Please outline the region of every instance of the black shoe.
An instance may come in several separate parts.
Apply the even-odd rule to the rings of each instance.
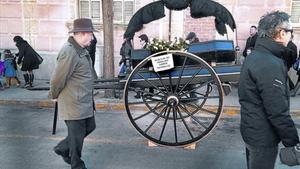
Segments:
[[[63,152],[61,152],[57,147],[53,147],[55,148],[53,149],[56,154],[62,156],[63,160],[68,164],[71,164],[71,158],[70,157],[63,154]]]

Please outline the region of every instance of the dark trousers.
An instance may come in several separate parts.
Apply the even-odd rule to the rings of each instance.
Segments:
[[[246,149],[247,167],[249,169],[274,169],[275,164],[278,152],[278,146],[272,147],[259,147],[251,146],[246,144]]]
[[[69,156],[71,160],[71,168],[74,169],[86,169],[84,162],[81,159],[81,155],[84,139],[87,136],[96,128],[94,115],[93,117],[85,119],[79,120],[65,120],[66,125],[68,129],[68,134],[66,138],[57,144],[59,145],[55,146],[62,152],[63,152],[63,155],[68,157]]]

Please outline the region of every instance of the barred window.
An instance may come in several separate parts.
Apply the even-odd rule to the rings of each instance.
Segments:
[[[83,17],[90,18],[92,19],[94,23],[102,23],[102,1],[100,0],[78,0],[78,5],[79,5],[78,9],[79,17]],[[114,23],[121,24],[127,24],[134,13],[135,5],[134,7],[135,1],[136,0],[113,0],[113,1]]]
[[[300,0],[293,0],[292,3],[291,15],[291,19],[292,23],[299,23],[300,21]]]

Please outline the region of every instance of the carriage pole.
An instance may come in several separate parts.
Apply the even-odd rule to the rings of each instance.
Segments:
[[[171,41],[171,37],[172,27],[171,21],[172,23],[172,12],[173,11],[169,10],[169,29],[168,34],[169,32],[168,39],[170,41]]]

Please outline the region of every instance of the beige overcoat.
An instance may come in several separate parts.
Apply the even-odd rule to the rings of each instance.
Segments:
[[[50,84],[50,88],[49,97],[52,99],[57,99],[58,103],[58,111],[59,119],[64,120],[78,120],[88,118],[94,116],[93,107],[93,83],[96,78],[96,74],[92,65],[92,62],[90,58],[87,50],[79,46],[72,36],[64,45],[60,51],[57,58],[57,64],[51,78]]]

